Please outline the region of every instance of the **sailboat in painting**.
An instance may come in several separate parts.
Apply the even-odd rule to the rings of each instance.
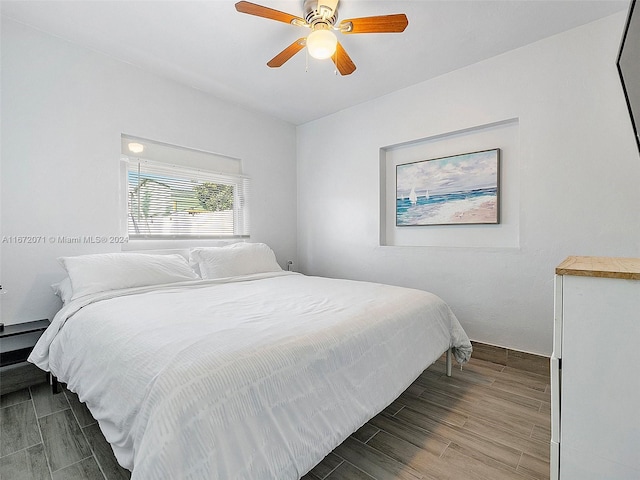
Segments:
[[[409,197],[409,199],[412,205],[416,205],[417,201],[417,196],[414,188],[412,187]]]

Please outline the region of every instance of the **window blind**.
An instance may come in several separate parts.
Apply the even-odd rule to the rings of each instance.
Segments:
[[[249,189],[249,179],[245,176],[207,171],[146,160],[128,160],[127,175],[127,226],[128,234],[131,239],[221,238],[226,237],[245,237],[249,235],[249,213],[248,209]]]

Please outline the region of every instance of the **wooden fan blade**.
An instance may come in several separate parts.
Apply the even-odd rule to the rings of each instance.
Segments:
[[[304,48],[306,39],[303,37],[294,42],[277,55],[267,63],[268,66],[274,68],[280,67],[302,49]]]
[[[245,1],[240,1],[235,4],[235,7],[238,12],[266,18],[290,24],[295,21],[303,24],[307,23],[302,18],[283,12],[260,5]]]
[[[404,31],[408,24],[408,20],[405,14],[394,14],[388,15],[356,18],[343,20],[339,25],[341,32],[347,34],[372,33],[398,33]]]
[[[341,75],[349,75],[356,70],[356,66],[340,43],[339,41],[337,44],[336,51],[332,57],[333,61]]]

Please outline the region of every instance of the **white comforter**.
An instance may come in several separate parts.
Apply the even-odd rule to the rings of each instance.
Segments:
[[[85,297],[62,308],[28,359],[59,378],[86,403],[112,447],[119,462],[133,472],[132,479],[298,479],[355,430],[395,399],[422,371],[452,345],[459,361],[467,360],[471,350],[469,340],[450,309],[441,299],[427,292],[377,284],[305,276],[285,272],[211,281],[186,282],[169,286],[131,289]]]

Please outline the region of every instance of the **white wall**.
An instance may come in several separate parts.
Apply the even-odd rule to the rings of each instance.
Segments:
[[[640,162],[615,65],[626,13],[621,13],[298,127],[298,252],[301,270],[307,273],[376,281],[430,290],[448,301],[473,340],[547,355],[551,354],[554,267],[568,255],[640,256]],[[510,172],[511,181],[518,182],[518,234],[516,247],[412,247],[380,246],[380,148],[517,118],[519,141],[516,171]],[[450,239],[465,232],[451,226]]]
[[[1,243],[1,279],[5,294],[0,297],[3,323],[12,324],[51,316],[59,306],[48,285],[63,278],[63,271],[56,261],[57,256],[104,251],[119,251],[120,245],[66,245],[48,242],[49,236],[119,235],[119,177],[120,137],[122,133],[241,158],[244,172],[252,178],[251,240],[265,242],[273,247],[281,265],[296,258],[296,130],[292,125],[261,114],[242,109],[198,91],[171,82],[110,58],[8,20],[2,19],[2,94],[1,235],[5,238],[13,236],[44,236],[44,243],[30,245]]]

